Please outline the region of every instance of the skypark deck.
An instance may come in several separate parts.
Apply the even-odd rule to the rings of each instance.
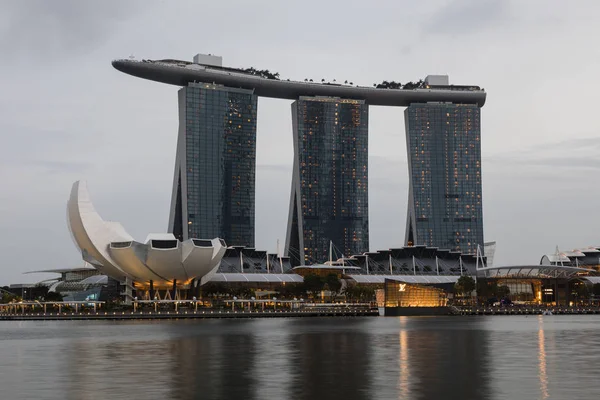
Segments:
[[[476,104],[481,107],[485,104],[486,92],[476,87],[453,86],[410,89],[375,88],[332,83],[304,82],[279,79],[271,79],[256,75],[250,74],[238,69],[205,65],[175,60],[162,60],[158,61],[144,60],[119,59],[112,62],[113,67],[120,71],[137,77],[173,85],[184,86],[192,82],[203,82],[209,84],[218,84],[230,87],[254,90],[257,96],[294,100],[302,96],[318,96],[337,97],[348,99],[364,100],[368,105],[393,106],[408,106],[413,103],[442,102],[461,104]]]

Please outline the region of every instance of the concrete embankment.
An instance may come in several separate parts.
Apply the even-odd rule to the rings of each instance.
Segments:
[[[0,314],[0,320],[17,320],[21,321],[26,320],[145,320],[168,319],[196,319],[219,318],[278,318],[285,317],[289,318],[304,317],[344,317],[379,316],[378,309],[366,309],[362,308],[354,309],[342,309],[306,310],[282,311],[237,311],[225,310],[181,311],[162,311],[154,312],[148,311],[140,312],[118,311],[102,311],[95,313],[46,313],[40,312]]]
[[[571,315],[594,314],[600,314],[600,308],[593,308],[579,307],[581,308],[569,307],[531,308],[515,308],[509,307],[501,308],[469,307],[462,308],[452,307],[452,314],[457,315],[543,315],[549,312],[553,315]]]

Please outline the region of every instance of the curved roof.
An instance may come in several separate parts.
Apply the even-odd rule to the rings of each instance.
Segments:
[[[134,241],[119,223],[104,221],[96,211],[91,201],[85,182],[77,181],[73,186],[67,206],[68,223],[75,243],[80,250],[85,260],[89,262],[93,261],[92,265],[104,275],[120,280],[126,277],[140,283],[153,281],[155,287],[168,286],[175,280],[185,285],[195,278],[203,278],[216,271],[225,252],[225,247],[218,238],[202,241],[197,244],[192,238],[180,243],[172,234],[148,234],[148,245]],[[92,277],[89,280],[94,281],[100,278]]]
[[[249,274],[241,273],[216,273],[210,280],[209,282],[251,282],[274,283],[279,283],[283,282],[290,283],[303,283],[303,277],[296,274],[273,274],[247,273]]]
[[[44,273],[55,273],[59,274],[73,272],[71,273],[80,272],[96,271],[96,269],[94,268],[80,267],[76,267],[74,268],[52,269],[44,270],[28,271],[23,273],[23,274]]]
[[[359,270],[362,268],[358,267],[349,265],[347,266],[338,265],[318,264],[314,264],[312,265],[306,265],[298,266],[291,269],[293,270],[297,270],[306,269],[310,270],[312,269],[316,270],[320,269],[341,270]]]
[[[586,280],[593,284],[597,284],[600,283],[600,276],[583,276],[581,278]]]
[[[229,87],[253,90],[256,95],[260,96],[293,100],[303,96],[323,96],[365,100],[367,104],[373,105],[396,106],[407,106],[412,103],[443,102],[484,105],[486,98],[486,91],[474,89],[458,89],[451,86],[442,88],[398,89],[381,89],[365,87],[326,83],[304,82],[265,78],[229,68],[218,68],[181,61],[160,61],[119,59],[112,62],[113,67],[122,72],[138,77],[164,83],[180,86],[184,86],[192,82],[204,82],[224,85]]]
[[[500,278],[502,277],[511,278],[570,278],[579,274],[591,274],[595,275],[597,273],[594,269],[590,269],[578,267],[557,265],[517,265],[515,266],[502,266],[481,268],[477,270],[477,273],[483,272],[487,276]]]
[[[386,279],[408,283],[421,284],[439,284],[456,283],[460,277],[459,275],[453,276],[431,275],[349,275],[356,283],[375,283],[380,284],[384,283]]]

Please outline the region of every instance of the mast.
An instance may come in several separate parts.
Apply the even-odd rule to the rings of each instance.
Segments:
[[[243,260],[243,253],[241,249],[240,252],[240,263],[241,273],[244,273]]]
[[[413,275],[416,275],[416,270],[415,257],[413,254],[412,258],[413,268]]]
[[[366,268],[367,276],[370,272],[369,271],[369,257],[367,253],[366,258]]]
[[[283,274],[284,273],[282,261],[282,258],[280,250],[279,239],[277,239],[277,252],[279,260],[281,273]]]
[[[461,276],[463,275],[463,271],[462,256],[459,256],[459,258],[460,272]]]
[[[268,251],[267,252],[267,266],[266,264],[267,268],[267,273],[270,273],[270,261],[269,261],[270,259]]]
[[[392,261],[392,257],[391,252],[390,250],[389,259],[389,265],[390,275],[393,275]]]
[[[332,247],[333,245],[331,240],[330,239],[329,254],[329,262],[331,266],[332,264]]]
[[[439,275],[439,261],[437,255],[436,256],[435,260],[436,264],[436,267],[437,275]]]

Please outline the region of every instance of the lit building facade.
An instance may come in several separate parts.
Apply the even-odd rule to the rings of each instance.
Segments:
[[[255,176],[257,97],[252,90],[228,88],[220,85],[190,83],[179,91],[179,117],[180,121],[169,225],[169,230],[181,241],[191,238],[223,238],[228,245],[255,246]]]
[[[481,179],[480,106],[473,104],[430,103],[425,104],[418,103],[409,105],[405,111],[406,134],[409,172],[409,191],[407,225],[405,239],[406,245],[422,245],[461,252],[465,254],[476,254],[478,244],[483,248],[482,184]]]
[[[365,101],[323,97],[300,97],[292,106],[294,145],[294,162],[287,235],[285,252],[290,258],[293,266],[323,262],[329,259],[330,241],[337,257],[342,253],[347,256],[369,251],[368,201],[368,107]]]

